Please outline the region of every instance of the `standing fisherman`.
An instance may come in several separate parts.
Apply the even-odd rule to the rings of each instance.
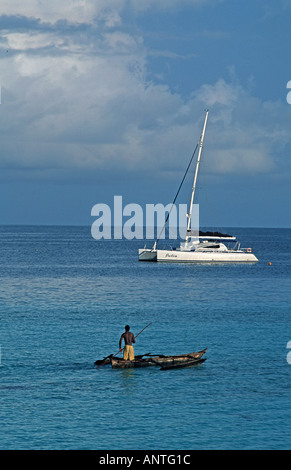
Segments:
[[[133,334],[129,331],[130,329],[129,325],[125,325],[125,333],[123,333],[119,341],[119,352],[123,351],[122,350],[121,346],[123,338],[124,339],[125,345],[123,354],[123,358],[126,360],[134,360],[134,350],[132,344],[135,343],[135,338]]]

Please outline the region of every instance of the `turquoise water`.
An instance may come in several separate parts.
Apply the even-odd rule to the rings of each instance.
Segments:
[[[291,309],[290,279],[291,265],[291,230],[235,229],[244,246],[252,246],[260,262],[254,265],[172,265],[137,263],[137,250],[144,243],[136,241],[93,241],[88,227],[8,227],[0,227],[0,317],[1,321],[0,414],[0,449],[117,449],[158,450],[231,449],[290,449],[291,421],[290,392],[291,365],[287,363],[287,344],[291,339],[290,317]],[[207,347],[207,360],[201,367],[162,372],[158,369],[113,370],[109,367],[95,369],[93,361],[118,351],[118,341],[125,324],[129,323],[135,335],[151,321],[152,325],[137,339],[135,353],[179,354]]]

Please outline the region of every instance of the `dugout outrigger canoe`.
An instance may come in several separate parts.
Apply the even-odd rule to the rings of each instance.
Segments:
[[[105,359],[96,361],[95,365],[99,367],[102,365],[111,365],[114,370],[119,368],[123,369],[128,368],[138,368],[155,366],[159,366],[161,370],[166,370],[189,367],[196,366],[206,361],[206,358],[203,357],[207,350],[207,347],[206,349],[196,352],[189,353],[180,355],[173,355],[169,356],[163,355],[153,355],[149,353],[142,355],[136,356],[133,361],[128,360],[118,357],[110,356]]]

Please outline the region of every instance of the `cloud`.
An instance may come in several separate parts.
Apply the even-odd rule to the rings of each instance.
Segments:
[[[123,0],[64,0],[61,2],[58,0],[45,1],[41,0],[11,0],[1,7],[1,15],[20,16],[39,19],[41,22],[54,23],[62,20],[66,20],[70,23],[90,23],[100,20],[105,20],[107,26],[112,27],[120,22],[120,14],[126,9],[130,9],[135,12],[142,12],[151,9],[161,10],[177,8],[181,9],[186,6],[205,6],[211,4],[223,3],[226,0],[158,0]]]
[[[166,86],[149,79],[148,54],[141,33],[127,30],[122,22],[122,9],[125,3],[121,0],[92,2],[76,1],[58,3],[54,1],[49,3],[31,0],[26,2],[12,2],[7,5],[7,14],[13,14],[19,6],[19,14],[56,22],[66,17],[67,21],[79,23],[72,27],[60,22],[51,27],[31,21],[31,27],[21,31],[7,28],[3,30],[0,38],[2,102],[0,109],[0,128],[1,144],[0,167],[5,170],[40,177],[65,177],[81,173],[90,176],[95,173],[110,170],[136,173],[153,171],[164,177],[172,172],[183,171],[201,131],[204,108],[210,107],[209,129],[206,140],[207,160],[204,167],[210,174],[254,174],[284,171],[285,153],[290,151],[291,140],[288,127],[287,109],[283,104],[258,100],[233,77],[229,82],[222,79],[202,85],[186,99]],[[190,4],[204,3],[184,0]],[[138,9],[137,4],[132,0],[131,5]],[[173,0],[172,6],[179,4]],[[146,6],[152,3],[148,0]]]
[[[6,3],[2,8],[2,15],[30,17],[37,18],[43,22],[54,23],[61,20],[65,20],[72,23],[89,23],[93,22],[95,17],[102,16],[106,10],[123,5],[122,0],[99,0],[95,1],[91,0],[64,0],[60,2],[57,0],[50,0],[49,2],[40,0],[26,0],[25,2],[21,0],[13,0]]]
[[[212,85],[203,85],[195,94],[195,98],[204,102],[206,106],[211,108],[212,119],[211,132],[209,138],[210,164],[214,171],[222,173],[246,173],[253,174],[275,172],[281,172],[282,168],[287,162],[286,156],[290,151],[291,140],[288,130],[289,110],[284,103],[268,101],[263,101],[255,97],[238,83],[228,82],[221,79]]]

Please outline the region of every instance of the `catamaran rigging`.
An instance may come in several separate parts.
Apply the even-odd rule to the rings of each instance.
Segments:
[[[229,248],[221,241],[236,241],[236,237],[229,235],[225,235],[219,232],[202,232],[192,231],[191,226],[193,206],[194,203],[201,158],[209,113],[207,109],[201,136],[198,144],[197,144],[176,195],[163,227],[152,249],[139,249],[139,261],[146,261],[185,262],[257,262],[258,260],[250,248],[245,249],[241,249],[238,241],[233,248]],[[173,207],[189,170],[197,150],[199,148],[190,200],[189,211],[187,215],[187,229],[185,242],[180,244],[178,249],[163,250],[157,249],[157,244],[166,225]]]

